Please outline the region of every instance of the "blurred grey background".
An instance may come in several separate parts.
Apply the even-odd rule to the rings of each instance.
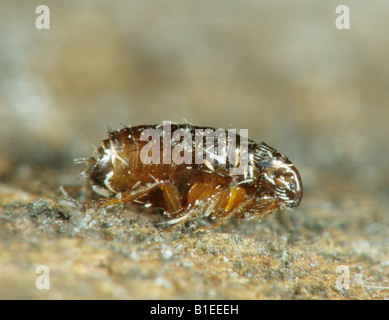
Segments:
[[[167,120],[224,128],[246,128],[253,140],[263,140],[289,157],[300,170],[307,190],[319,189],[326,176],[383,195],[388,192],[389,80],[389,2],[384,0],[364,1],[200,1],[196,0],[138,1],[21,1],[3,1],[0,6],[0,178],[5,177],[21,166],[44,165],[56,168],[73,167],[73,159],[88,156],[106,135],[108,127],[116,129],[122,126],[155,123]],[[341,4],[349,5],[351,15],[351,30],[339,30],[335,27],[336,7]],[[39,30],[35,28],[36,6],[46,4],[50,10],[50,30]]]

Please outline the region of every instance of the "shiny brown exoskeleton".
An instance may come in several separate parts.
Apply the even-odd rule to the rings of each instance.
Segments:
[[[219,218],[218,222],[210,227],[215,227],[232,216],[239,219],[266,215],[274,212],[281,208],[293,208],[299,206],[303,193],[302,182],[298,171],[289,159],[263,142],[257,143],[246,138],[247,153],[245,166],[242,174],[236,175],[231,173],[233,168],[243,161],[242,137],[236,134],[236,144],[227,144],[223,154],[225,164],[215,155],[213,163],[206,157],[209,151],[204,142],[195,146],[199,132],[203,132],[209,128],[195,126],[190,124],[171,124],[171,133],[177,132],[181,133],[181,138],[172,139],[164,135],[164,125],[144,125],[124,128],[109,133],[108,139],[104,140],[94,156],[87,161],[88,167],[85,172],[94,190],[100,194],[109,198],[101,204],[105,206],[123,203],[135,203],[164,208],[165,212],[172,219],[167,223],[179,225],[191,219],[209,216]],[[191,156],[181,163],[177,157],[182,156],[185,150]],[[151,140],[145,136],[149,129],[157,133]],[[165,153],[172,151],[170,162],[166,163]],[[203,161],[199,162],[198,155],[203,156]],[[153,154],[156,149],[151,148],[158,148],[159,154]],[[233,161],[225,160],[228,155]],[[183,137],[189,138],[183,143]],[[218,141],[215,137],[216,149]]]

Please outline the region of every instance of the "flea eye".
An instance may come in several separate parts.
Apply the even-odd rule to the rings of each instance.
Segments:
[[[295,190],[296,188],[295,184],[292,182],[290,182],[289,185],[289,189],[291,190]]]

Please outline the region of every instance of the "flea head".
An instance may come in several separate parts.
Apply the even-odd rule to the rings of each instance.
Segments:
[[[285,165],[278,168],[274,171],[274,175],[275,191],[276,196],[282,203],[284,207],[289,208],[293,208],[297,207],[300,203],[303,195],[303,190],[302,181],[300,175],[298,171],[294,165],[288,161]]]
[[[264,194],[275,199],[279,202],[281,207],[290,208],[295,208],[300,204],[303,194],[303,187],[300,175],[297,169],[289,159],[275,150],[263,143],[261,147],[256,150],[255,158],[257,167],[260,168],[259,172],[260,180],[259,187]]]

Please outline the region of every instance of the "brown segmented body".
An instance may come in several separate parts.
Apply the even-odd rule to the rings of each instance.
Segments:
[[[283,155],[263,142],[258,143],[247,139],[247,165],[242,175],[232,175],[230,170],[242,160],[241,136],[237,135],[236,146],[227,145],[226,154],[234,156],[236,163],[232,164],[228,161],[224,164],[216,161],[212,164],[206,158],[205,138],[203,147],[199,149],[205,161],[196,164],[195,151],[196,131],[210,129],[189,124],[171,124],[171,133],[178,129],[192,137],[192,145],[183,145],[187,148],[192,147],[191,164],[185,163],[178,164],[174,162],[163,164],[164,143],[162,125],[144,125],[124,128],[109,133],[108,139],[104,140],[94,156],[87,161],[88,167],[85,172],[94,190],[109,198],[102,204],[135,203],[163,208],[168,216],[172,218],[169,223],[179,225],[191,219],[207,216],[219,218],[218,222],[213,227],[232,217],[240,219],[267,215],[281,208],[293,208],[299,206],[303,193],[301,178],[295,166]],[[160,140],[160,164],[146,164],[141,153],[149,142],[140,140],[146,129],[155,129]],[[173,150],[181,140],[170,140],[169,150]]]

